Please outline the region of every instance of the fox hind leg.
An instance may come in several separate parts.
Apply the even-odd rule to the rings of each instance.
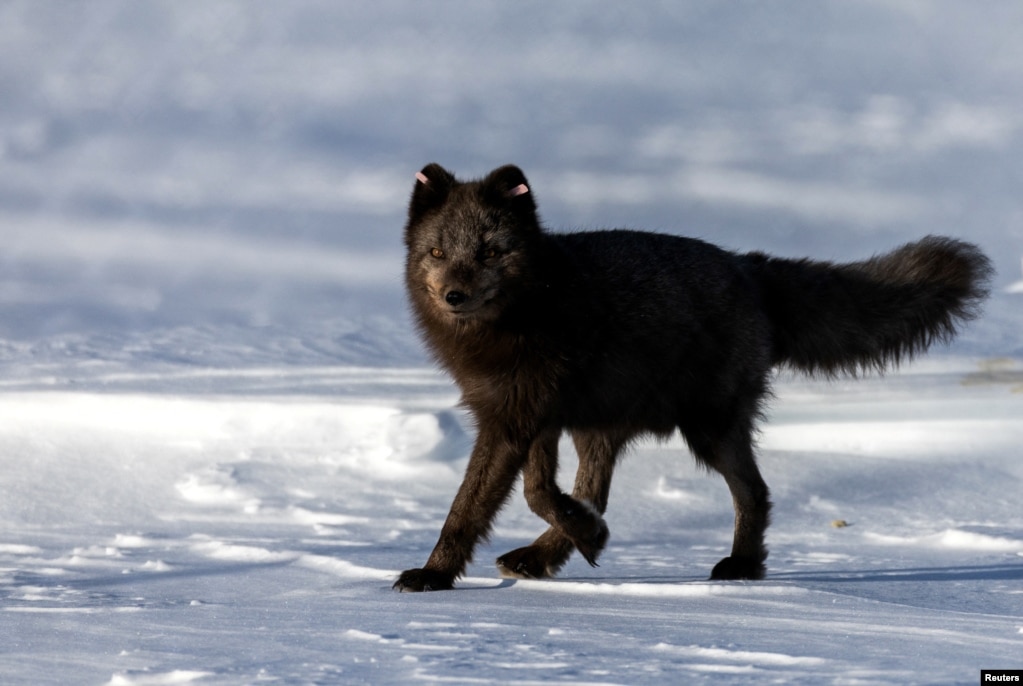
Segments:
[[[572,499],[584,507],[589,504],[598,516],[603,514],[607,505],[612,475],[619,455],[627,441],[627,437],[603,432],[572,431],[572,436],[579,459]],[[577,546],[561,527],[552,525],[530,545],[510,552],[497,559],[497,566],[502,576],[513,578],[541,578],[555,576]],[[590,563],[595,566],[597,557],[606,542],[607,532],[605,524],[590,549],[581,551]]]
[[[764,562],[768,556],[764,541],[764,534],[769,524],[770,502],[768,488],[761,475],[755,461],[750,430],[744,429],[734,432],[726,438],[692,446],[699,460],[719,472],[724,478],[732,496],[735,513],[733,544],[731,554],[717,563],[710,574],[712,580],[762,579],[767,571]]]

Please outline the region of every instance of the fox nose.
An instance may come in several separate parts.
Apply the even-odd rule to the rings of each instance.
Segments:
[[[445,296],[445,300],[450,306],[455,307],[464,303],[469,297],[463,292],[456,290],[450,290]]]

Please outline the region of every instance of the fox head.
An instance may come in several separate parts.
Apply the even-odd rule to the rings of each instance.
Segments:
[[[429,164],[418,173],[410,202],[404,236],[407,249],[406,281],[413,308],[421,319],[443,322],[495,321],[535,284],[536,246],[542,235],[532,191],[522,171],[511,165],[500,167],[481,180],[461,182],[438,164]]]

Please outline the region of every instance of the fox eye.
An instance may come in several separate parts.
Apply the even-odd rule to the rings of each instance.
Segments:
[[[482,254],[485,259],[492,259],[498,255],[497,249],[490,247],[483,250]]]
[[[444,251],[439,248],[431,248],[430,254],[435,258],[440,259],[444,257],[445,255]]]

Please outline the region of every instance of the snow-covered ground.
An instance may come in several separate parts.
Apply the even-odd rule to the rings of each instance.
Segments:
[[[643,9],[618,3],[420,3],[24,2],[0,7],[0,683],[744,683],[927,684],[976,683],[982,668],[1023,668],[1023,341],[1021,158],[1023,154],[1023,7],[1017,3],[809,2],[786,6],[687,3]],[[397,594],[389,588],[397,572],[426,560],[461,476],[473,436],[450,382],[426,362],[402,307],[400,229],[413,172],[431,160],[469,176],[515,161],[529,174],[546,220],[555,227],[625,225],[696,235],[735,248],[854,260],[931,232],[978,241],[1000,269],[987,313],[953,345],[886,377],[822,383],[782,374],[760,442],[762,468],[776,502],[767,581],[711,584],[705,576],[731,543],[731,504],[721,479],[697,470],[679,441],[641,443],[619,469],[607,518],[613,536],[597,570],[574,557],[557,581],[498,580],[492,560],[544,528],[516,494],[455,593]],[[573,452],[564,444],[563,479],[571,479]]]
[[[144,391],[156,374],[93,376],[47,390],[9,388],[0,397],[4,537],[0,547],[0,629],[5,637],[0,675],[3,682],[174,683],[205,679],[215,683],[401,683],[409,682],[719,683],[749,679],[803,683],[970,683],[982,668],[1018,666],[1023,646],[1023,511],[1018,504],[1023,471],[1023,370],[1013,366],[983,371],[946,361],[889,378],[826,386],[782,379],[774,411],[762,437],[762,465],[777,502],[768,581],[754,583],[709,583],[705,576],[731,544],[731,504],[721,479],[699,472],[678,443],[643,445],[621,466],[608,515],[613,538],[598,570],[574,559],[557,581],[513,582],[495,578],[494,557],[535,537],[543,528],[518,495],[502,515],[495,535],[455,593],[396,594],[389,588],[399,570],[425,561],[460,478],[470,440],[446,382],[428,369],[305,368],[182,374],[179,390]],[[229,391],[191,391],[209,375]]]

